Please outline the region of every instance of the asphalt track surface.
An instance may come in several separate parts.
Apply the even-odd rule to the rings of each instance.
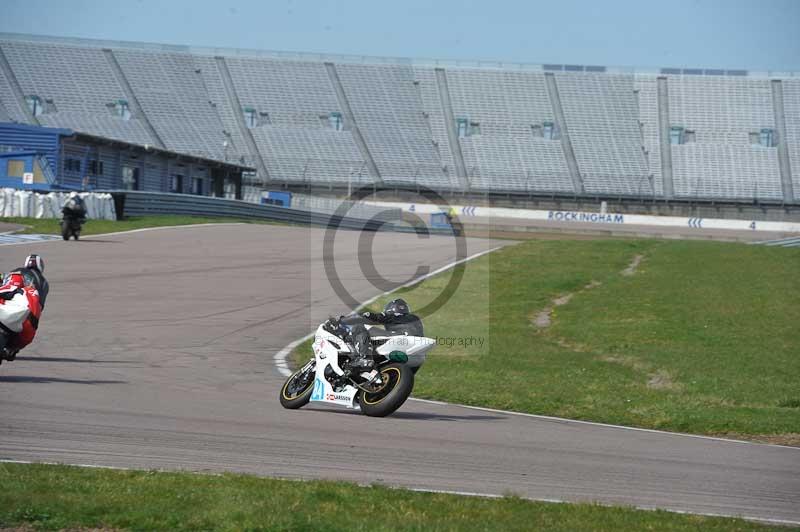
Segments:
[[[539,499],[600,502],[800,523],[800,449],[743,443],[477,410],[463,407],[410,401],[392,417],[381,419],[311,405],[295,412],[282,409],[276,399],[282,379],[273,366],[273,354],[313,328],[320,316],[345,310],[326,278],[320,259],[322,229],[251,225],[222,225],[113,235],[76,242],[58,242],[0,247],[0,270],[16,265],[28,252],[41,252],[47,259],[51,291],[38,340],[14,362],[0,365],[0,459],[144,468],[233,471],[292,478],[328,478],[435,490],[516,495]],[[396,280],[408,279],[421,261],[436,268],[453,261],[454,246],[444,236],[419,239],[415,235],[379,234],[375,241],[377,271]],[[337,238],[337,268],[355,297],[363,300],[383,291],[366,281],[355,259],[359,233],[341,232]],[[497,242],[470,240],[470,254],[493,247]]]

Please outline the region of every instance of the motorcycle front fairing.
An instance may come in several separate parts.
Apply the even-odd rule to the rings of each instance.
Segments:
[[[375,340],[381,341],[385,340],[382,344],[377,347],[375,351],[388,359],[392,352],[398,351],[405,354],[408,358],[407,364],[412,368],[418,368],[425,362],[427,353],[436,345],[436,340],[432,338],[386,333],[386,336],[381,336],[382,328],[377,333],[372,331],[375,329],[370,328],[371,337]]]
[[[326,377],[326,371],[329,367],[336,375],[343,376],[344,372],[339,365],[339,355],[350,353],[349,347],[342,339],[326,330],[321,325],[317,330],[312,346],[316,361],[314,386],[310,400],[312,401],[333,404],[350,408],[359,408],[355,400],[358,389],[350,384],[345,385],[342,389],[336,391]]]

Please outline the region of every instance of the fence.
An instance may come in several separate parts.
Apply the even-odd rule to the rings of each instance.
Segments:
[[[389,213],[385,213],[386,209],[393,210],[386,207],[378,207],[361,202],[319,196],[315,196],[292,192],[292,208],[309,211],[332,214],[338,211],[344,203],[347,209],[342,212],[349,217],[368,219],[380,215],[388,215],[394,219],[400,219],[402,211],[398,208]],[[262,194],[267,191],[256,187],[243,187],[243,201],[261,204]]]
[[[54,192],[42,194],[31,191],[2,188],[0,192],[0,217],[60,218],[62,207],[66,201],[68,193],[60,193]],[[88,193],[79,194],[85,201],[87,208],[87,218],[94,219],[115,220],[117,217],[113,199],[110,194]]]
[[[415,232],[413,227],[396,223],[401,221],[401,210],[397,208],[377,209],[378,214],[368,218],[361,218],[353,216],[337,216],[330,213],[258,204],[238,200],[181,194],[160,193],[133,191],[108,191],[114,200],[118,217],[170,214],[196,216],[208,216],[266,220],[305,225],[334,226],[346,229],[374,231],[381,230],[403,232]],[[427,228],[430,234],[452,234],[452,230]]]

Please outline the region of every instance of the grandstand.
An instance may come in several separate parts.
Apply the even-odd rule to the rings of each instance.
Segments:
[[[471,64],[380,58],[331,56],[169,46],[6,34],[0,34],[0,120],[70,129],[92,135],[257,168],[257,180],[270,186],[324,186],[335,188],[368,183],[379,189],[412,189],[424,185],[444,192],[575,198],[626,198],[672,202],[716,202],[800,205],[800,78],[797,74],[666,68],[654,71],[570,65]]]

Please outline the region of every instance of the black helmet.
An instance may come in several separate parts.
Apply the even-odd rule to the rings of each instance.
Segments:
[[[410,310],[409,306],[405,300],[399,298],[391,301],[386,304],[383,311],[384,315],[391,317],[402,316],[409,314]]]

